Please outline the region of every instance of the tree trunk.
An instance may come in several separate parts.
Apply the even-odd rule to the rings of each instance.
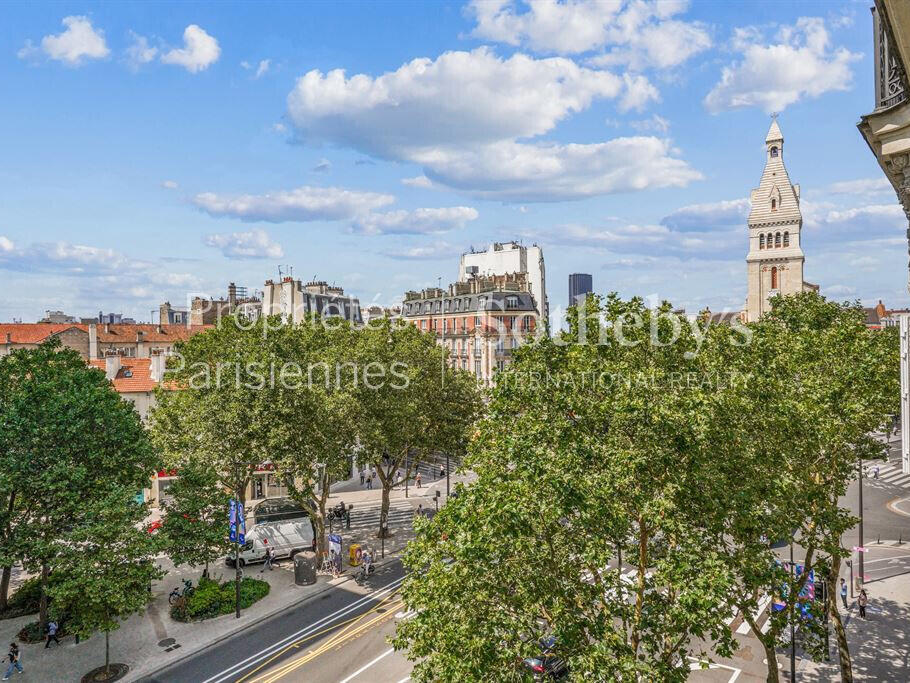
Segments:
[[[11,566],[4,566],[2,569],[2,579],[0,579],[0,611],[5,611],[8,607],[8,599],[9,585],[11,577]],[[15,500],[16,494],[14,490],[9,496],[8,509],[8,519],[6,529],[6,541],[8,542],[11,534],[12,518],[15,506]]]
[[[765,653],[765,657],[767,661],[767,683],[779,683],[780,679],[778,663],[776,657],[776,652],[773,646],[769,647],[762,639],[762,643]]]
[[[383,488],[382,493],[382,498],[380,514],[380,522],[379,537],[382,538],[383,536],[388,537],[388,525],[387,523],[390,506],[390,497],[391,479],[389,478],[382,481]]]
[[[105,630],[105,677],[109,677],[110,673],[109,672],[110,657],[109,656],[109,632]]]
[[[328,494],[324,485],[316,502],[317,515],[316,513],[314,521],[317,543],[317,557],[321,562],[322,553],[327,553],[326,528],[326,506]]]
[[[642,519],[639,517],[639,537],[638,542],[639,548],[637,585],[634,619],[631,641],[631,646],[634,654],[637,658],[639,648],[641,621],[645,588],[645,576],[647,568],[648,558],[648,531]]]
[[[239,523],[239,506],[238,509],[237,542],[235,545],[235,618],[240,618],[241,614],[240,600],[241,592],[241,570],[239,554],[240,543],[239,538],[242,526]],[[239,505],[245,505],[245,483],[240,490],[238,498]]]
[[[39,603],[39,632],[43,633],[46,627],[48,620],[48,596],[47,591],[49,571],[48,565],[44,563],[41,570],[41,593]]]
[[[827,579],[827,589],[829,613],[830,618],[833,623],[838,646],[839,661],[842,683],[853,683],[852,663],[846,638],[845,629],[838,610],[837,579],[839,575],[840,563],[840,558],[834,558],[832,562],[832,567]]]

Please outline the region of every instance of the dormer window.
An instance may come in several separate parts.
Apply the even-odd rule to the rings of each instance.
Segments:
[[[779,153],[778,147],[773,145],[770,149],[770,155],[773,159],[774,158],[778,157]]]

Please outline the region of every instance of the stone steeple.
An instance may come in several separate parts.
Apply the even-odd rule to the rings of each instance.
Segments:
[[[805,258],[801,246],[802,215],[799,207],[800,197],[800,186],[792,184],[785,166],[783,154],[784,139],[775,116],[765,139],[765,164],[759,185],[751,194],[751,208],[748,219],[749,239],[749,251],[747,256],[748,290],[746,305],[746,321],[754,321],[770,309],[769,299],[778,294],[784,295],[797,293],[818,287],[803,282],[803,267]]]

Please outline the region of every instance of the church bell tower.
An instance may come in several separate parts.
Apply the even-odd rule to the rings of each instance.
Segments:
[[[770,309],[769,299],[777,294],[786,295],[813,289],[817,291],[818,286],[803,282],[804,255],[801,246],[802,217],[799,206],[800,187],[791,183],[784,162],[784,139],[775,116],[765,139],[765,165],[758,188],[751,192],[751,210],[748,218],[749,246],[747,257],[748,291],[746,303],[746,322],[753,322]]]

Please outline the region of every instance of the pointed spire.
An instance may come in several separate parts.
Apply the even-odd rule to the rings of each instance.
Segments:
[[[783,142],[784,140],[783,136],[777,121],[777,115],[776,113],[772,115],[772,122],[765,140],[766,143],[777,142]]]

